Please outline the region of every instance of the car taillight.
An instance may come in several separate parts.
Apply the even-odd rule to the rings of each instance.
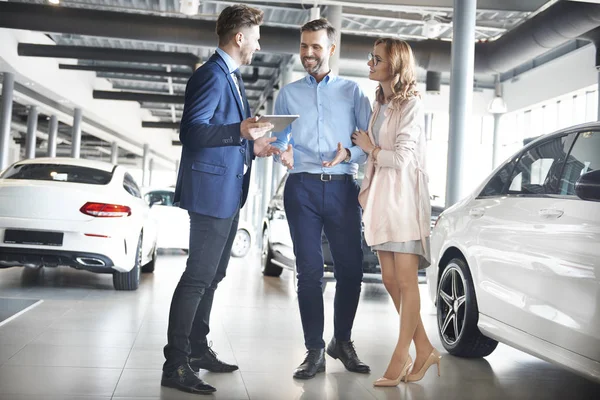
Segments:
[[[126,217],[131,215],[131,210],[129,206],[111,204],[101,203],[88,202],[83,206],[81,207],[80,212],[84,213],[84,214],[96,217]]]

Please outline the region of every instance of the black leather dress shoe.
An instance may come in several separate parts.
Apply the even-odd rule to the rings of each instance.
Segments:
[[[356,353],[353,342],[349,341],[339,341],[333,338],[330,342],[327,348],[327,354],[332,358],[340,360],[348,371],[360,373],[370,373],[370,367],[362,362],[361,362]]]
[[[193,370],[197,372],[201,369],[207,370],[211,372],[220,373],[232,372],[238,370],[238,366],[225,363],[217,358],[217,354],[208,346],[204,353],[199,357],[190,357],[189,362],[190,366]]]
[[[293,377],[297,379],[309,379],[314,377],[317,373],[325,371],[325,353],[324,349],[309,349],[306,357],[302,364],[294,371]]]
[[[161,386],[173,388],[186,392],[198,394],[209,394],[214,393],[216,389],[199,378],[192,370],[188,364],[185,364],[180,366],[174,371],[170,373],[163,372],[161,382]]]

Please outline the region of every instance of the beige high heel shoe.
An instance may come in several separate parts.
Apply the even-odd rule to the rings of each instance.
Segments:
[[[407,382],[415,382],[421,380],[424,376],[429,367],[436,363],[437,367],[438,376],[440,376],[440,362],[442,357],[438,351],[434,348],[426,361],[419,371],[415,373],[411,373],[407,378]]]
[[[413,361],[409,354],[406,360],[399,376],[395,379],[388,379],[384,377],[380,378],[372,384],[376,387],[393,387],[399,385],[403,378],[407,383],[408,374],[413,364]]]

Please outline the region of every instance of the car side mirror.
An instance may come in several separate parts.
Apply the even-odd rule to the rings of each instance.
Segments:
[[[577,181],[575,185],[575,192],[578,197],[584,200],[593,201],[600,201],[600,170],[596,170],[583,174]]]

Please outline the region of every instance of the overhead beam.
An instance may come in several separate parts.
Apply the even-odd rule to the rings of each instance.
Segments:
[[[158,94],[139,92],[114,91],[93,90],[93,98],[96,99],[112,100],[127,101],[134,101],[148,103],[181,104],[184,104],[185,100],[185,96],[183,95]],[[259,100],[260,96],[247,96],[248,101],[252,101]],[[151,106],[147,108],[153,109]]]
[[[400,9],[416,8],[421,9],[425,8],[434,9],[453,9],[453,0],[373,0],[366,2],[363,0],[319,0],[318,5],[342,5],[346,6],[353,5],[360,7],[371,9],[395,10]],[[478,0],[477,5],[479,10],[511,11],[528,12],[532,12],[537,10],[546,4],[550,0]],[[297,4],[298,0],[247,0],[246,3],[265,3],[269,4],[273,3],[284,4]]]
[[[183,104],[185,99],[185,95],[156,94],[135,92],[111,91],[93,90],[93,99],[115,100],[126,101],[132,101],[154,103]]]
[[[180,125],[178,122],[173,122],[151,121],[142,121],[142,127],[145,128],[151,128],[172,129],[179,129]]]
[[[134,81],[152,82],[161,83],[167,83],[166,78],[145,76],[135,75],[121,75],[113,73],[97,72],[96,75],[98,78],[113,79],[117,80]],[[189,79],[176,78],[172,78],[174,83],[181,84],[186,84]]]
[[[167,17],[152,15],[67,7],[60,7],[38,4],[10,2],[0,2],[0,27],[35,31],[115,38],[215,48],[217,44],[214,21],[187,18]],[[295,29],[264,26],[261,29],[261,46],[265,52],[282,53],[296,52],[299,45],[299,32]],[[289,49],[289,40],[295,41],[298,45]]]
[[[199,58],[193,54],[187,53],[165,52],[141,50],[108,48],[96,47],[54,45],[44,45],[25,43],[19,43],[17,49],[18,55],[24,56],[77,59],[128,62],[173,65],[181,65],[189,67],[192,71],[195,70],[195,66],[201,62]]]
[[[109,66],[83,65],[59,64],[59,69],[69,70],[90,71],[99,72],[114,73],[149,76],[168,77],[187,79],[192,75],[188,72],[165,71],[150,69]]]

